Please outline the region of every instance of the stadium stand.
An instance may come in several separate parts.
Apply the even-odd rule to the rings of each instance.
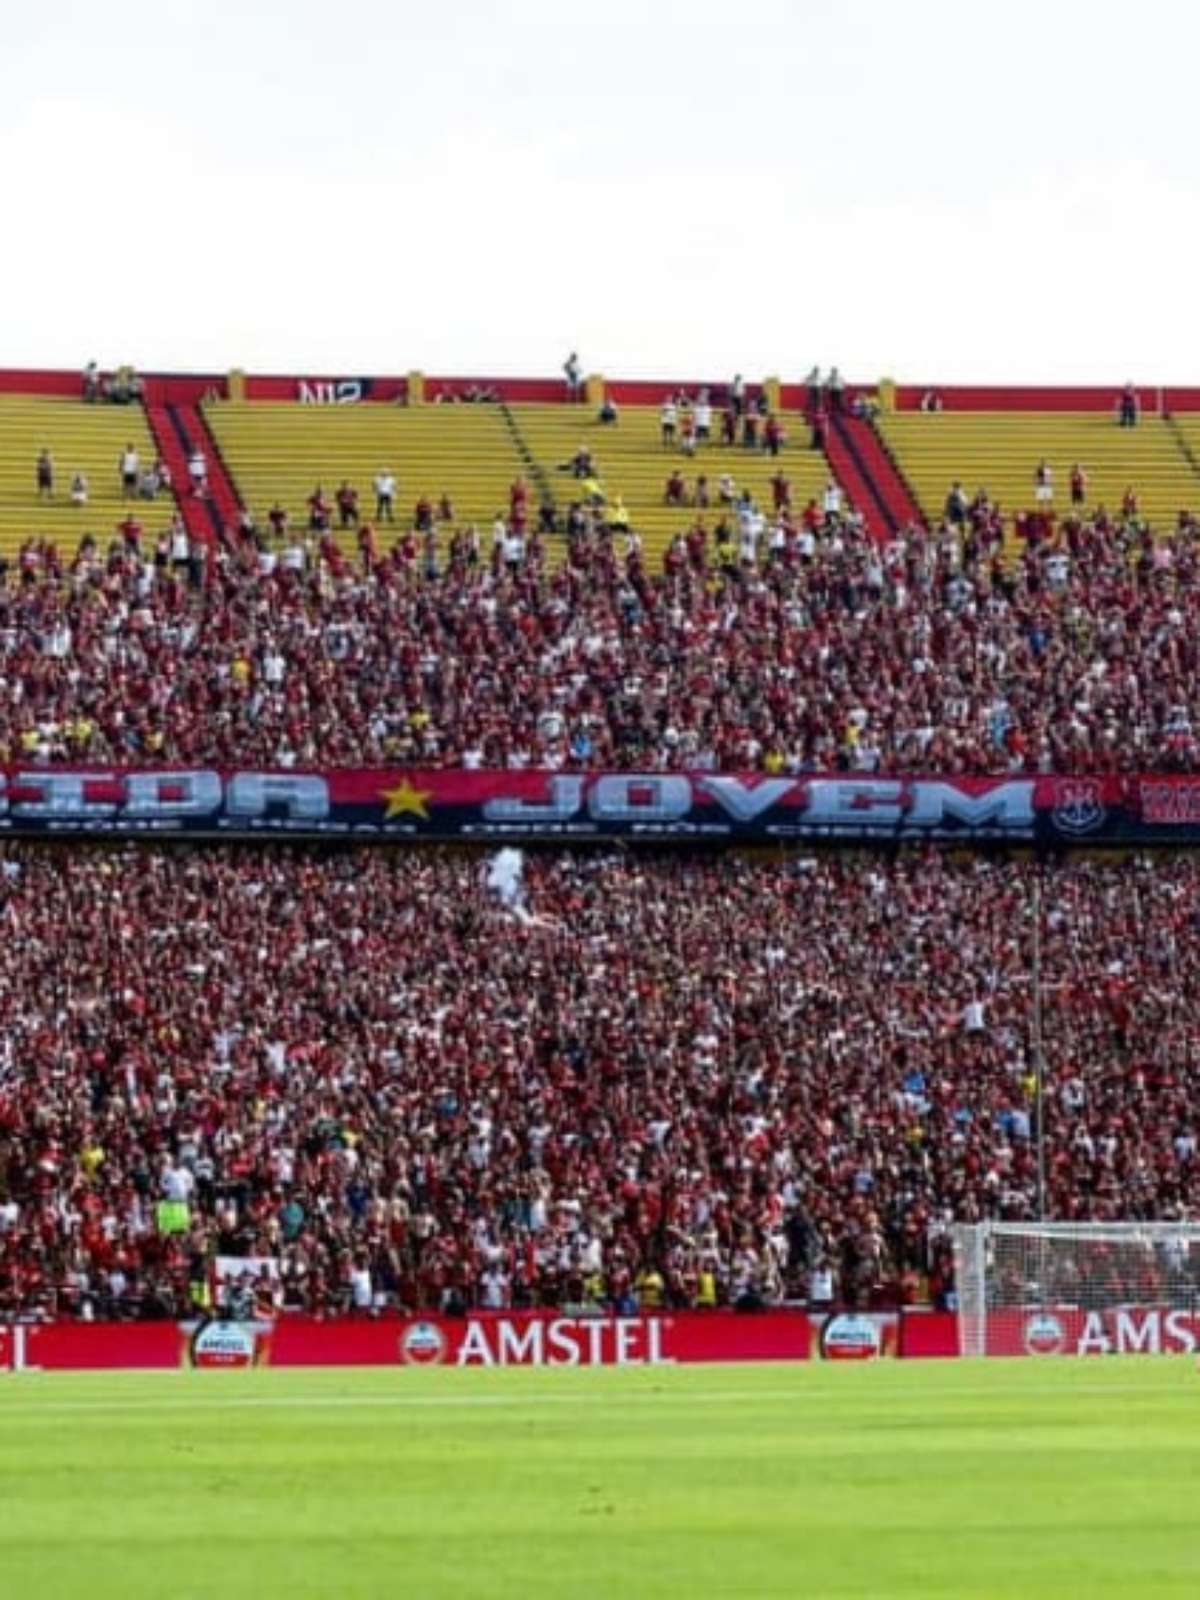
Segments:
[[[373,479],[384,468],[397,477],[396,525],[411,528],[414,506],[424,496],[436,509],[443,495],[451,496],[456,524],[473,523],[486,534],[498,513],[508,512],[510,484],[526,467],[495,404],[458,404],[406,407],[379,405],[347,406],[309,406],[288,402],[255,401],[241,403],[220,401],[204,406],[203,414],[241,499],[262,524],[276,501],[286,508],[293,526],[302,529],[308,520],[307,503],[319,483],[331,502],[343,480],[357,489],[363,520],[370,520],[374,508]]]
[[[1135,428],[1119,428],[1115,416],[1103,413],[946,411],[932,414],[911,410],[880,414],[877,425],[928,519],[940,522],[951,487],[957,480],[970,497],[982,486],[1007,515],[1039,509],[1034,476],[1043,459],[1053,472],[1053,499],[1046,504],[1060,516],[1071,507],[1071,473],[1077,463],[1088,477],[1082,510],[1119,515],[1127,492],[1134,490],[1140,515],[1159,528],[1174,526],[1179,512],[1200,505],[1200,480],[1181,449],[1173,431],[1160,417],[1146,414]]]
[[[553,852],[526,861],[519,905],[505,907],[487,887],[483,862],[465,854],[137,848],[64,851],[9,844],[0,856],[0,900],[9,954],[0,972],[0,1315],[169,1316],[196,1308],[214,1254],[278,1260],[282,1276],[266,1295],[290,1308],[378,1312],[405,1306],[772,1303],[785,1295],[869,1304],[946,1297],[944,1228],[950,1218],[1029,1217],[1035,1200],[1033,1053],[1028,968],[1034,866],[922,854],[902,859],[662,857]],[[1200,1201],[1195,1125],[1200,868],[1192,857],[1157,864],[1076,862],[1044,872],[1045,1057],[1053,1064],[1047,1172],[1054,1215],[1069,1218],[1179,1217]]]
[[[1030,1216],[1035,1203],[1031,899],[1041,895],[1049,1196],[1054,1215],[1081,1219],[1193,1214],[1200,1187],[1194,1122],[1200,868],[1191,856],[1035,863],[915,852],[884,859],[777,848],[759,857],[545,849],[524,859],[518,892],[501,899],[477,853],[245,846],[52,847],[26,842],[0,846],[0,1317],[181,1315],[205,1301],[216,1254],[280,1262],[260,1292],[292,1309],[376,1311],[483,1304],[760,1305],[791,1295],[863,1305],[949,1296],[945,1227],[953,1219]],[[173,498],[135,503],[145,536],[121,538],[120,450],[154,451],[141,407],[0,395],[0,525],[12,560],[0,583],[0,757],[10,762],[342,766],[970,774],[1195,772],[1200,764],[1200,523],[1188,515],[1194,423],[1145,415],[1131,428],[1095,412],[884,414],[878,423],[931,517],[912,527],[899,474],[888,486],[861,418],[837,430],[863,488],[865,517],[825,503],[826,459],[795,435],[777,458],[753,445],[663,446],[659,408],[622,402],[617,422],[517,395],[474,404],[324,406],[255,399],[209,403],[151,380],[146,399],[194,536],[168,537]],[[349,479],[368,518],[381,467],[397,475],[396,520],[372,545],[339,534],[335,493]],[[1054,465],[1056,512],[1067,511],[1074,460],[1090,475],[1085,504],[1006,543],[1003,508],[1033,508],[1033,467]],[[762,507],[663,505],[667,476],[729,471]],[[560,508],[587,479],[559,470],[584,444],[606,497],[543,537],[536,514],[548,483]],[[77,454],[94,492],[82,524],[56,500]],[[189,497],[177,467],[200,444],[220,490]],[[41,447],[55,456],[55,501],[39,500],[35,469]],[[955,476],[967,492],[953,527],[942,526],[942,501]],[[1095,789],[1083,782],[1065,819],[1087,826]],[[513,539],[516,478],[526,480],[529,526]],[[309,496],[321,482],[331,526],[310,528]],[[792,510],[775,512],[771,475],[791,478]],[[618,494],[642,543],[611,525]],[[1163,802],[1200,815],[1190,783]],[[413,507],[424,496],[434,525],[414,535]],[[293,526],[269,529],[277,500]]]
[[[431,561],[418,538],[404,534],[385,552],[349,558],[324,534],[269,540],[259,531],[224,536],[207,561],[205,548],[86,548],[77,553],[31,544],[0,593],[0,664],[15,690],[0,702],[0,752],[46,759],[139,759],[566,768],[719,768],[732,771],[891,770],[946,772],[1192,770],[1200,759],[1200,529],[1191,522],[1156,540],[1135,524],[1084,522],[1028,548],[1013,568],[999,562],[995,517],[982,507],[958,534],[912,530],[882,549],[851,520],[777,523],[750,559],[733,536],[723,547],[694,529],[671,544],[658,573],[585,517],[562,567],[535,536],[509,561],[505,544],[475,548],[463,532],[446,532]]]
[[[152,469],[159,453],[140,404],[112,405],[53,396],[0,393],[0,554],[11,560],[27,539],[42,536],[72,548],[83,534],[106,540],[133,507],[148,536],[156,535],[169,524],[177,508],[170,488],[160,488],[154,499],[125,498],[119,463],[127,445],[134,446],[140,475]],[[38,462],[43,451],[48,452],[52,468],[52,494],[39,493]],[[77,504],[72,495],[72,483],[79,474],[86,480],[86,502]]]
[[[728,474],[739,493],[749,492],[758,506],[769,515],[775,503],[771,480],[781,473],[788,480],[792,506],[797,516],[811,500],[820,505],[833,473],[823,452],[809,448],[809,428],[800,413],[778,413],[777,420],[785,440],[777,457],[767,453],[762,444],[766,418],[755,418],[756,446],[743,444],[744,421],[738,420],[736,444],[722,442],[722,408],[714,406],[710,439],[699,443],[693,456],[682,451],[683,415],[676,421],[674,441],[663,444],[661,406],[623,405],[617,422],[606,426],[580,407],[516,404],[511,408],[519,430],[542,469],[557,503],[565,506],[580,495],[568,467],[583,448],[590,452],[610,508],[619,495],[648,557],[657,565],[675,533],[685,530],[696,511],[697,479],[705,477],[710,505],[698,509],[711,530],[722,511],[718,484]],[[683,478],[685,501],[668,504],[666,486],[675,471]]]

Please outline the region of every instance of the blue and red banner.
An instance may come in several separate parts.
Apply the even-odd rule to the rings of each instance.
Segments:
[[[740,843],[937,841],[1136,845],[1200,843],[1200,776],[1153,775],[960,777],[806,774],[495,771],[394,769],[271,770],[216,768],[10,767],[0,767],[0,836],[55,835],[290,837],[526,843],[553,839],[689,840]]]

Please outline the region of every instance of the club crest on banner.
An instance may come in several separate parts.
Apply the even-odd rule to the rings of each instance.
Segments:
[[[1055,785],[1052,821],[1057,831],[1074,836],[1082,835],[1098,829],[1105,819],[1106,808],[1103,802],[1101,785],[1098,780],[1086,779],[1063,779]]]

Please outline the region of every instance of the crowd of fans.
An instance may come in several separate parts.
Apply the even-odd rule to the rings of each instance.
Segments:
[[[328,502],[321,527],[242,526],[211,549],[177,524],[150,541],[133,513],[110,546],[87,538],[74,553],[31,540],[0,584],[0,755],[10,760],[133,760],[493,766],[980,771],[1193,768],[1200,757],[1200,526],[1188,517],[1157,538],[1134,516],[1030,514],[1019,519],[1020,559],[1003,554],[1000,515],[985,495],[958,491],[941,527],[908,530],[881,547],[843,510],[836,490],[796,511],[781,471],[770,512],[739,492],[680,509],[681,530],[652,570],[635,531],[615,531],[608,508],[573,503],[559,534],[530,526],[520,499],[485,532],[450,521],[452,506],[423,504],[382,541],[370,523],[356,522],[357,554],[339,549]]]
[[[1060,1218],[1178,1217],[1200,1201],[1196,1140],[1200,865],[1192,859],[1036,866],[925,853],[898,858],[662,856],[552,852],[519,861],[501,896],[487,861],[461,854],[227,848],[56,848],[9,844],[0,856],[0,1317],[181,1315],[210,1303],[216,1257],[255,1261],[262,1305],[319,1311],[519,1305],[762,1305],[793,1297],[863,1304],[949,1298],[948,1220],[1030,1217],[1036,1204],[1032,882],[1039,870],[1049,1211]]]
[[[992,860],[533,855],[501,897],[478,856],[223,848],[62,850],[11,844],[0,855],[0,1316],[174,1316],[218,1306],[363,1312],[477,1306],[951,1302],[950,1220],[1032,1216],[1036,1207],[1031,882],[1042,871],[1048,1207],[1057,1217],[1181,1217],[1197,1203],[1194,1068],[1200,1031],[1188,1001],[1200,974],[1199,865],[1186,860],[1038,867]],[[835,490],[797,510],[781,467],[766,511],[731,481],[667,479],[682,529],[654,565],[576,460],[567,466],[582,486],[563,523],[531,526],[526,485],[483,534],[425,498],[380,539],[349,484],[313,490],[307,528],[249,519],[210,546],[177,520],[150,539],[132,506],[111,544],[28,542],[0,583],[0,757],[7,760],[651,769],[1018,771],[1193,770],[1200,759],[1200,526],[1189,517],[1155,538],[1130,500],[1114,515],[1073,510],[1022,514],[1014,560],[996,505],[954,484],[940,525],[874,543]],[[254,1264],[227,1290],[213,1274],[225,1257]],[[396,481],[382,469],[374,493],[393,524]],[[123,485],[135,501],[140,477],[123,457]]]

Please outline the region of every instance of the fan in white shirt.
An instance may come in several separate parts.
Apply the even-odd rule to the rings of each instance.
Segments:
[[[373,483],[376,499],[376,520],[394,521],[394,502],[397,486],[395,475],[391,470],[386,468],[380,470],[375,476]]]

